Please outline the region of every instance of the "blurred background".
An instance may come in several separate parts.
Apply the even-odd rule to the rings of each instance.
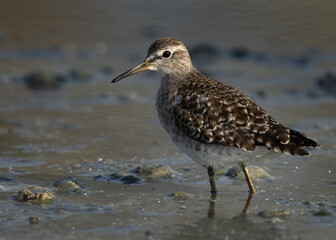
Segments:
[[[336,125],[336,2],[331,0],[259,1],[230,0],[226,1],[170,1],[56,0],[0,0],[0,232],[6,239],[22,237],[67,238],[106,238],[112,235],[117,239],[151,239],[155,238],[196,239],[213,234],[238,239],[247,235],[236,235],[237,231],[262,239],[276,234],[279,240],[293,235],[306,239],[323,236],[327,239],[335,236],[335,161],[331,158],[335,152]],[[208,206],[208,184],[205,171],[179,151],[171,142],[159,124],[153,102],[160,80],[159,74],[151,72],[138,74],[115,84],[110,83],[113,78],[139,63],[145,58],[148,48],[154,40],[167,36],[176,37],[188,46],[194,66],[207,75],[240,89],[278,120],[288,126],[304,132],[325,146],[309,161],[291,161],[289,157],[263,163],[276,181],[257,181],[258,190],[271,189],[256,197],[252,205],[251,218],[260,225],[240,226],[232,232],[226,230],[238,225],[230,220],[244,205],[246,192],[243,184],[224,177],[218,181],[225,191],[220,192],[217,207],[217,231],[212,228],[212,222],[204,222]],[[35,185],[54,192],[57,200],[46,206],[25,205],[12,199],[18,191]],[[73,176],[86,187],[85,194],[57,194],[52,185],[58,178]],[[169,177],[150,180],[134,173],[132,169],[150,164],[169,166]],[[257,212],[265,208],[290,208],[294,216],[291,220],[275,223],[258,217]],[[171,199],[169,193],[184,190],[194,195],[183,204]],[[332,216],[321,220],[310,213],[321,209],[321,201]],[[28,216],[37,216],[41,222],[34,227],[39,231],[32,232],[28,220]],[[120,179],[120,171],[130,177],[130,183]],[[207,234],[197,236],[195,228]],[[179,235],[182,230],[189,234]]]
[[[292,1],[278,2],[256,1],[216,1],[206,4],[202,1],[165,2],[151,1],[117,1],[101,0],[96,2],[88,1],[47,1],[29,0],[24,2],[17,0],[10,1],[2,0],[0,12],[2,48],[37,48],[54,46],[61,47],[72,45],[80,48],[93,49],[104,43],[107,49],[117,46],[123,49],[135,48],[143,50],[154,39],[164,36],[174,36],[191,45],[203,42],[211,42],[224,48],[242,46],[259,51],[268,51],[282,53],[297,53],[312,48],[327,50],[335,48],[335,4],[332,0],[317,1]]]

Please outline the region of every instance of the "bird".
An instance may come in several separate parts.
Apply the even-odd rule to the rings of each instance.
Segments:
[[[155,104],[159,119],[161,124],[172,140],[180,150],[207,169],[212,196],[216,196],[217,190],[215,179],[215,170],[228,164],[237,163],[243,172],[251,195],[256,193],[247,169],[247,163],[274,154],[286,154],[306,157],[311,155],[306,148],[317,148],[322,146],[301,132],[289,128],[277,121],[251,99],[237,89],[221,81],[218,81],[204,75],[193,66],[189,53],[185,45],[177,39],[172,37],[165,37],[155,41],[150,45],[145,60],[140,64],[113,79],[111,83],[115,83],[122,79],[145,70],[158,71],[161,75],[161,82],[156,95]]]

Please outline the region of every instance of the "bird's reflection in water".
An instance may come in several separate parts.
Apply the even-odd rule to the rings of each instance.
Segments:
[[[226,198],[227,202],[223,201],[219,201],[217,206],[218,210],[216,216],[216,194],[211,194],[211,198],[206,216],[202,216],[187,224],[180,224],[172,225],[171,231],[172,233],[169,237],[169,239],[183,240],[213,239],[234,239],[238,240],[242,239],[255,239],[259,240],[272,239],[287,239],[287,232],[282,230],[274,231],[274,224],[266,221],[248,221],[247,216],[252,202],[253,196],[249,195],[240,213],[238,212],[233,218],[231,214],[236,214],[231,210],[236,209],[235,203]],[[230,208],[223,211],[223,205]],[[256,217],[253,214],[251,218]],[[229,214],[232,217],[228,217]]]
[[[243,222],[246,222],[247,220],[247,216],[249,208],[251,204],[253,198],[253,194],[249,194],[244,207],[240,214],[237,216],[233,217],[233,220],[239,220]],[[214,219],[215,215],[215,207],[217,194],[216,192],[212,192],[211,195],[210,204],[209,202],[208,217],[210,219]]]
[[[264,236],[265,232],[271,232],[270,227],[263,223],[247,222],[247,215],[254,196],[249,195],[244,206],[241,212],[238,212],[236,216],[227,218],[228,215],[235,214],[229,210],[224,212],[219,209],[216,216],[216,194],[212,193],[206,217],[202,216],[196,220],[189,224],[185,225],[178,224],[173,227],[175,233],[171,239],[184,240],[194,239],[194,240],[210,238],[215,239],[222,239],[226,238],[231,239],[246,239],[247,236],[251,236],[256,237],[253,239],[265,239]],[[218,204],[222,205],[224,203],[219,201]],[[230,204],[231,208],[235,208],[235,207]]]

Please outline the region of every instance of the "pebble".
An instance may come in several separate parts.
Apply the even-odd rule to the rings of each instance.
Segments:
[[[185,200],[189,199],[191,195],[189,193],[185,192],[184,192],[178,191],[180,192],[176,192],[169,195],[169,196],[174,198],[174,199],[179,201],[184,200]]]
[[[247,169],[251,178],[256,179],[264,179],[268,181],[274,181],[275,179],[262,168],[254,165],[247,165]],[[224,174],[227,176],[235,178],[236,177],[240,179],[245,179],[244,173],[242,171],[240,167],[236,166],[235,166],[231,168]]]
[[[29,223],[33,225],[36,224],[38,224],[40,222],[40,218],[35,216],[31,216],[29,219]]]
[[[149,177],[154,178],[159,178],[163,177],[168,178],[174,178],[176,174],[177,173],[168,166],[165,166],[153,164],[154,165],[148,165],[140,166],[134,169],[133,172],[141,176]]]
[[[52,185],[55,190],[59,192],[81,192],[82,189],[86,188],[85,186],[81,184],[75,179],[71,177],[66,177],[68,178],[63,178],[59,179]]]
[[[137,184],[141,182],[142,180],[142,179],[138,177],[131,174],[129,174],[122,172],[116,172],[107,176],[105,176],[99,175],[94,177],[94,180],[111,181],[119,181],[125,184]]]
[[[109,179],[112,180],[118,180],[128,175],[129,174],[127,174],[123,172],[116,172],[114,173],[110,175],[109,174]]]
[[[37,204],[43,204],[48,203],[54,199],[55,198],[53,193],[50,192],[45,190],[42,192],[33,192],[28,189],[24,189],[24,190],[19,191],[15,198],[17,201],[26,202],[31,202]]]
[[[277,210],[273,211],[269,210],[264,210],[260,212],[259,211],[258,216],[259,216],[263,218],[286,218],[291,216],[291,212],[288,210]]]
[[[331,212],[325,209],[323,209],[318,211],[317,211],[313,213],[314,216],[318,216],[321,217],[326,216],[330,216],[333,214]]]
[[[141,180],[139,177],[132,175],[128,175],[123,177],[119,180],[125,184],[137,184],[142,181]]]

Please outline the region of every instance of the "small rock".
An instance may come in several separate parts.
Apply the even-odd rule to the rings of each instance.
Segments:
[[[226,174],[224,175],[231,177],[237,177],[240,172],[242,171],[241,168],[240,168],[236,166],[231,168],[226,172]]]
[[[263,218],[273,218],[277,217],[278,218],[286,218],[291,216],[291,212],[288,210],[280,210],[272,211],[268,210],[264,210],[260,212],[259,211],[258,215]]]
[[[34,193],[27,189],[26,189],[19,191],[15,198],[18,201],[27,202],[31,202],[37,204],[43,204],[48,203],[55,198],[53,194],[54,193],[49,192],[45,190],[42,192],[38,192]]]
[[[21,201],[27,201],[35,198],[35,194],[30,191],[31,190],[25,189],[23,190],[18,192],[17,197],[16,195],[16,200]]]
[[[66,177],[68,178],[63,178],[59,179],[52,185],[55,189],[56,191],[61,192],[81,192],[81,190],[86,188],[85,186],[81,184],[75,179],[71,177]]]
[[[40,222],[40,218],[39,217],[31,216],[29,219],[29,223],[33,225],[36,224],[38,224]]]
[[[274,181],[274,177],[273,177],[269,174],[262,168],[254,165],[247,165],[247,169],[251,178],[258,179],[264,179],[268,181]],[[240,179],[245,179],[244,173],[242,171],[240,167],[236,166],[234,166],[227,171],[225,175],[231,177],[236,177]]]
[[[61,84],[65,81],[65,77],[63,75],[56,73],[48,72],[44,72],[40,71],[42,72],[35,72],[30,74],[23,78],[26,83],[26,85],[32,89],[38,90],[43,89],[54,89],[59,88]]]
[[[128,175],[123,177],[119,180],[125,184],[136,184],[142,181],[141,180],[140,178],[133,175]]]
[[[174,199],[179,201],[184,200],[186,200],[190,198],[190,194],[186,192],[175,192],[177,193],[173,193],[168,196],[175,198]]]
[[[313,213],[314,216],[320,216],[321,217],[326,216],[330,216],[333,214],[331,212],[325,209],[321,210],[320,210]]]
[[[116,172],[107,176],[105,176],[99,175],[94,177],[94,180],[111,181],[119,181],[125,184],[137,184],[141,182],[142,180],[142,179],[136,176],[132,175],[122,172]]]
[[[49,192],[37,192],[36,195],[36,199],[39,200],[43,201],[47,201],[54,198],[54,197],[53,193]]]
[[[109,179],[112,180],[119,180],[124,177],[128,175],[129,174],[127,174],[123,172],[116,172],[114,173],[110,175],[109,174]]]
[[[94,177],[94,180],[107,181],[119,181],[125,184],[135,184],[141,182],[141,179],[133,175],[128,174],[124,172],[115,172],[115,173],[105,176],[99,175]]]
[[[133,172],[141,176],[149,177],[154,178],[159,178],[163,177],[167,178],[171,178],[175,177],[176,174],[177,173],[168,166],[165,166],[153,164],[154,165],[150,165],[140,166],[133,170]]]

